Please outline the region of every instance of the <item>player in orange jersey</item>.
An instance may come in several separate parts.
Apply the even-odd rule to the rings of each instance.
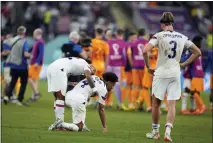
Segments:
[[[106,66],[108,63],[109,46],[108,45],[104,40],[102,40],[104,32],[101,28],[97,28],[95,33],[96,37],[93,39],[92,40],[92,65],[94,65],[97,71],[96,70],[96,75],[100,77],[102,77],[102,74],[105,72]]]

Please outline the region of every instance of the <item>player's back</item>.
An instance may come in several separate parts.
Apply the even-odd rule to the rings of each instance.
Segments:
[[[180,66],[179,64],[183,50],[185,46],[189,47],[189,45],[193,42],[186,42],[189,41],[188,38],[180,33],[173,31],[163,31],[154,35],[150,41],[153,40],[157,39],[158,54],[157,67],[155,74],[156,77],[163,78],[167,78],[180,76]]]
[[[51,67],[65,71],[67,74],[76,75],[80,75],[84,73],[84,68],[87,66],[89,66],[87,62],[84,59],[72,57],[68,57],[70,58],[62,58],[58,59],[51,64],[50,65],[49,67]]]
[[[68,92],[66,98],[69,99],[77,101],[86,102],[87,102],[88,98],[90,98],[93,94],[92,90],[88,83],[86,79],[85,79],[81,81],[74,87],[74,89],[73,90]],[[103,80],[102,80],[97,76],[93,75],[92,78],[95,84],[95,87],[97,87],[99,95],[98,93],[98,95],[103,97],[104,96],[106,95],[107,91],[106,85],[105,84]]]
[[[108,44],[104,41],[100,39],[99,39],[96,38],[92,40],[92,63],[95,67],[97,70],[104,71],[104,70],[105,64],[104,66],[105,59],[105,55],[107,55],[109,53]]]
[[[108,40],[109,50],[110,48],[109,55],[109,65],[114,66],[124,66],[125,64],[125,51],[128,46],[126,42],[124,40],[114,39],[109,41]]]
[[[148,41],[144,39],[141,37],[136,40],[132,42],[131,46],[131,50],[133,62],[133,67],[144,67],[145,63],[144,64],[143,49],[145,45],[146,45]]]

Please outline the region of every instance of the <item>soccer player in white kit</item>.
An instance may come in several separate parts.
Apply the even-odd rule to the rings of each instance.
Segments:
[[[201,52],[195,44],[194,44],[185,36],[180,33],[174,31],[173,26],[174,18],[172,13],[168,12],[164,12],[160,20],[162,31],[155,34],[149,42],[145,47],[143,52],[147,68],[151,74],[154,74],[152,86],[152,94],[153,98],[152,107],[152,131],[146,134],[146,137],[152,139],[160,139],[159,129],[160,125],[159,123],[160,115],[160,105],[162,100],[164,100],[164,94],[167,94],[168,105],[167,122],[165,126],[165,133],[164,140],[167,141],[172,142],[170,134],[173,127],[175,116],[176,109],[175,108],[176,104],[176,100],[180,99],[181,94],[180,79],[180,67],[184,67],[192,62],[200,56],[201,56]],[[158,47],[158,57],[156,69],[150,69],[148,58],[148,54],[153,47]],[[184,48],[186,48],[190,50],[192,54],[188,60],[183,63],[179,63],[180,61],[181,55]]]
[[[88,84],[87,80],[83,80],[78,83],[74,88],[74,89],[66,93],[65,101],[66,105],[72,108],[72,117],[73,123],[66,123],[64,122],[58,125],[57,128],[62,128],[73,131],[82,131],[84,124],[85,126],[86,110],[86,105],[91,96],[98,96],[98,110],[101,121],[103,127],[103,131],[107,133],[107,128],[105,112],[104,107],[108,92],[111,91],[118,80],[118,78],[116,74],[112,72],[107,72],[102,75],[103,79],[103,80],[96,76],[95,75],[91,76],[95,84],[95,87],[98,89],[95,95],[91,88]]]
[[[52,92],[54,94],[55,98],[54,106],[56,119],[56,122],[49,127],[49,130],[53,130],[56,126],[62,122],[63,122],[64,118],[64,102],[67,89],[68,76],[71,75],[82,75],[84,74],[88,83],[92,89],[92,90],[94,94],[97,90],[91,77],[92,76],[90,75],[95,73],[95,70],[93,66],[88,64],[84,59],[70,57],[68,58],[64,58],[58,59],[48,66],[47,73],[48,88],[48,92]]]

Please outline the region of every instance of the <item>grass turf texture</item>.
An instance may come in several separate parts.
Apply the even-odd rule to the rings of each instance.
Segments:
[[[163,143],[164,128],[166,116],[166,114],[162,114],[160,122],[161,126],[160,128],[161,140],[154,140],[146,139],[145,134],[149,131],[151,131],[151,114],[149,113],[132,111],[130,112],[118,111],[114,109],[110,109],[106,110],[107,116],[108,129],[108,133],[103,133],[101,123],[99,119],[99,116],[96,110],[92,108],[88,108],[87,113],[86,124],[91,130],[91,132],[78,132],[56,131],[51,132],[47,130],[50,124],[52,124],[55,120],[53,109],[53,98],[51,94],[47,93],[47,85],[43,80],[40,84],[40,89],[43,95],[41,99],[36,103],[31,104],[30,107],[20,107],[14,104],[2,105],[2,125],[1,123],[2,131],[2,143],[101,143],[149,143]],[[172,133],[172,138],[174,143],[212,143],[212,113],[208,111],[203,115],[198,116],[192,115],[179,115],[180,105],[180,100],[177,106],[177,114],[174,126]],[[72,119],[71,110],[66,108],[65,111],[65,121],[70,122]],[[206,105],[209,105],[208,97],[208,93],[202,93],[203,98],[204,97]],[[26,94],[25,99],[29,98],[31,94],[31,89],[28,88]]]

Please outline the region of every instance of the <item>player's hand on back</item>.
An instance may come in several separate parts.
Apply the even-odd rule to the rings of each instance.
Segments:
[[[180,63],[180,67],[183,68],[185,68],[185,65],[182,63]]]
[[[154,75],[155,69],[148,68],[148,72],[152,75]]]

